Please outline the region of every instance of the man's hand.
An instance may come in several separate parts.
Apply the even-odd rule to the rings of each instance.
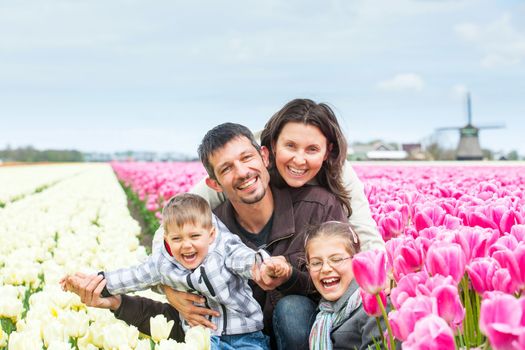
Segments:
[[[283,256],[274,256],[269,259],[266,259],[260,266],[254,265],[252,269],[252,274],[254,282],[258,284],[264,291],[272,290],[286,282],[291,276],[292,272],[292,268]]]
[[[118,295],[104,298],[100,295],[106,284],[106,281],[102,275],[88,275],[81,273],[77,273],[71,276],[66,276],[59,281],[63,290],[70,291],[78,295],[83,303],[89,306],[114,310],[119,309],[121,302],[121,297]]]
[[[167,286],[163,286],[164,291],[169,302],[189,324],[191,327],[201,325],[209,328],[213,330],[217,330],[217,326],[211,322],[205,317],[209,315],[218,317],[221,315],[216,311],[207,308],[194,305],[194,303],[200,304],[204,304],[205,300],[202,296],[175,290]]]

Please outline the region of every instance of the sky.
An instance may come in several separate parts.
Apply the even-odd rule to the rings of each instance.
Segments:
[[[346,0],[334,1],[288,0],[243,1],[113,0],[16,0],[0,2],[0,148],[32,145],[40,149],[75,149],[87,152],[110,152],[130,150],[182,153],[193,156],[206,131],[223,122],[241,123],[254,130],[262,129],[266,121],[288,101],[295,98],[307,98],[331,104],[350,143],[377,139],[399,143],[427,143],[438,140],[443,146],[454,148],[458,140],[459,131],[436,132],[436,128],[462,126],[467,123],[465,93],[471,91],[473,122],[476,126],[503,124],[505,128],[480,131],[481,147],[501,152],[516,150],[525,156],[525,0]]]

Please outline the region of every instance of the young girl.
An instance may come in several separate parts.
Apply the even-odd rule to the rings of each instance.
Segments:
[[[375,318],[368,316],[363,308],[358,286],[354,279],[352,268],[352,258],[360,249],[359,239],[348,223],[329,221],[311,229],[305,242],[305,250],[308,270],[314,285],[321,295],[322,299],[319,304],[319,311],[310,334],[309,344],[311,350],[330,349],[363,349],[374,348],[374,339],[380,343],[381,336],[377,327]],[[381,328],[385,329],[384,323]]]
[[[350,224],[361,240],[362,250],[377,249],[385,249],[383,241],[372,218],[368,201],[364,192],[364,186],[346,160],[347,148],[347,143],[334,113],[328,105],[307,99],[293,99],[270,118],[261,134],[261,146],[266,147],[270,152],[270,173],[273,185],[281,186],[300,187],[306,185],[319,185],[326,188],[337,196],[348,212]],[[208,188],[203,180],[194,187],[191,192],[199,194],[207,199],[213,209],[225,200],[224,196]]]

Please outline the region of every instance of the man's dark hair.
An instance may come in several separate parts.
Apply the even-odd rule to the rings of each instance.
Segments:
[[[225,146],[229,142],[235,138],[246,137],[256,149],[260,153],[260,146],[256,141],[251,131],[246,127],[242,125],[234,123],[223,123],[208,131],[205,136],[204,136],[198,149],[198,155],[208,174],[211,179],[217,180],[212,166],[209,160],[213,153]]]

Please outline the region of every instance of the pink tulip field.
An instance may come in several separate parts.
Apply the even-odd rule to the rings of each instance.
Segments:
[[[395,349],[394,338],[402,343],[402,349],[525,349],[525,166],[428,166],[429,162],[416,165],[368,165],[356,164],[354,168],[363,182],[373,217],[386,244],[386,252],[374,251],[361,252],[353,258],[353,267],[356,280],[360,286],[364,309],[371,315],[386,318],[387,329],[383,329],[385,343]],[[113,169],[121,181],[136,192],[149,210],[157,214],[165,201],[174,194],[188,190],[206,174],[200,163],[112,163]],[[389,293],[391,308],[385,309],[385,296]]]

